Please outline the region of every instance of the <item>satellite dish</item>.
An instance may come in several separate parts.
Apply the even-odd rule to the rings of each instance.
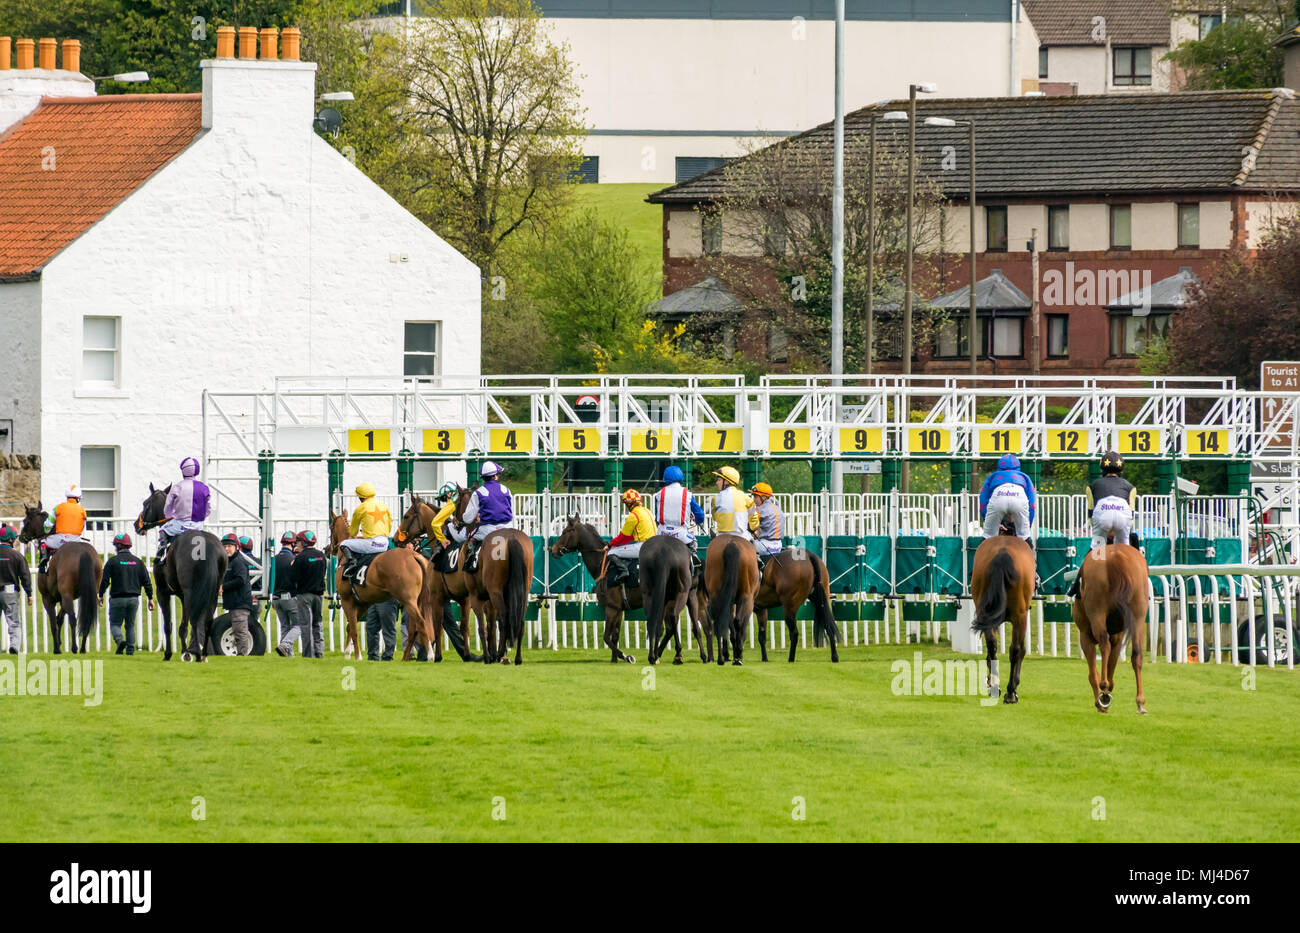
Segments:
[[[341,123],[341,114],[337,109],[327,107],[322,109],[315,117],[314,126],[317,131],[337,136]]]

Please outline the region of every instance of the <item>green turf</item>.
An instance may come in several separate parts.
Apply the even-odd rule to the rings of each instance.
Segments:
[[[662,206],[645,203],[645,196],[668,186],[663,184],[623,184],[575,185],[576,203],[579,209],[588,208],[595,210],[600,218],[616,226],[627,230],[640,258],[656,274],[661,273],[663,261],[662,218]]]
[[[1147,665],[1148,717],[1134,713],[1132,673],[1123,668],[1111,714],[1095,713],[1081,660],[1028,659],[1019,706],[986,707],[969,697],[899,697],[891,693],[891,661],[912,658],[913,647],[848,648],[833,666],[824,650],[804,652],[797,663],[759,663],[755,652],[742,669],[691,663],[655,669],[656,690],[643,690],[642,664],[614,666],[594,652],[533,650],[522,667],[354,662],[356,690],[341,689],[348,662],[335,655],[319,661],[216,657],[204,666],[161,661],[160,656],[104,657],[103,705],[88,709],[79,698],[0,697],[2,839],[34,841],[177,840],[1086,840],[1296,840],[1300,828],[1293,792],[1300,685],[1293,672],[1258,670],[1257,690],[1242,690],[1242,670],[1229,666]],[[206,821],[191,819],[195,796],[205,799]],[[806,820],[792,819],[797,796],[805,799]],[[493,820],[494,798],[504,798],[505,820]],[[953,655],[927,646],[927,658]],[[1101,797],[1106,820],[1093,820]]]

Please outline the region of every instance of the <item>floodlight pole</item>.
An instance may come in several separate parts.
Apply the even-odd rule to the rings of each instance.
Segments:
[[[836,387],[842,385],[844,346],[843,294],[844,290],[844,121],[844,32],[845,0],[835,0],[834,66],[835,70],[834,89],[833,221],[831,321],[832,337],[831,356],[833,383]],[[843,492],[843,470],[841,462],[837,459],[832,462],[831,481],[831,492],[837,494]],[[841,398],[837,392],[834,397],[834,419],[838,421]]]

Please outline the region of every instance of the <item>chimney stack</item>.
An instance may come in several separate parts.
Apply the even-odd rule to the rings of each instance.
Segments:
[[[229,59],[234,58],[234,50],[235,28],[232,26],[219,26],[217,30],[217,48],[216,57],[219,59]]]
[[[239,33],[239,57],[242,59],[255,59],[257,56],[257,38],[258,32],[255,27],[240,27],[238,31]]]
[[[19,38],[16,43],[17,53],[17,70],[31,70],[34,66],[34,40],[31,39]]]
[[[273,60],[277,59],[277,40],[278,30],[274,27],[270,27],[261,29],[261,58],[264,60]]]
[[[56,69],[57,39],[50,37],[48,38],[42,38],[39,43],[39,58],[40,68],[51,71]]]
[[[249,135],[249,139],[286,141],[298,138],[306,127],[308,135],[315,112],[315,64],[298,61],[301,33],[295,28],[220,26],[218,30],[216,57],[200,62],[203,80],[202,124],[203,128]]]
[[[65,39],[62,44],[62,51],[63,69],[70,72],[79,73],[80,69],[80,44],[79,40],[73,39]]]
[[[42,38],[39,43],[39,69],[35,62],[36,42],[29,38],[0,37],[0,133],[35,110],[43,97],[95,97],[95,83],[80,73],[80,42],[71,38],[63,42],[63,68],[57,68],[59,41],[54,38]],[[17,50],[17,68],[11,67],[10,51],[15,45]]]
[[[281,32],[282,42],[282,59],[295,61],[299,60],[300,50],[300,30],[296,27],[287,27]]]

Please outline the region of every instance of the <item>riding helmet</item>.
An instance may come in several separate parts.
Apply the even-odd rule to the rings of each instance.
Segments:
[[[1114,450],[1110,450],[1105,453],[1101,460],[1101,470],[1103,474],[1112,473],[1117,474],[1122,473],[1124,466],[1124,462],[1122,456]]]
[[[667,484],[684,482],[684,476],[683,471],[678,467],[673,465],[666,468],[663,473],[663,483]]]
[[[115,535],[112,542],[114,547],[119,549],[132,547],[132,539],[128,533],[124,532]]]
[[[759,496],[765,498],[770,498],[774,493],[773,488],[767,482],[759,481],[748,491],[753,495]]]
[[[310,530],[305,530],[298,533],[296,537],[296,540],[306,546],[310,547],[315,545],[316,541],[316,535]]]
[[[640,505],[642,500],[640,493],[634,489],[629,489],[624,491],[621,497],[622,504],[634,506]]]
[[[11,526],[6,523],[0,526],[0,542],[5,542],[13,540],[17,537],[17,531]]]
[[[296,542],[297,537],[293,531],[287,531],[282,534],[280,541],[281,545],[291,545]]]
[[[491,461],[485,461],[480,470],[480,474],[482,478],[487,479],[496,476],[498,476],[504,472],[504,468],[495,462]]]
[[[196,476],[200,473],[200,465],[197,459],[191,457],[187,457],[181,461],[179,466],[181,474],[185,478],[192,478]]]
[[[74,483],[70,485],[67,491],[67,498],[80,500],[82,497],[82,491],[80,486]]]
[[[1007,454],[998,459],[997,466],[999,470],[1020,470],[1020,462],[1017,456],[1013,454]]]
[[[221,540],[222,545],[232,545],[238,549],[240,543],[238,537],[233,533],[227,533]]]
[[[373,485],[368,482],[363,482],[356,487],[355,494],[362,500],[376,496],[376,491]]]
[[[716,471],[712,474],[722,479],[730,485],[739,487],[741,480],[739,472],[733,467],[729,466],[725,466]]]
[[[448,482],[443,484],[438,491],[437,496],[437,501],[448,501],[457,495],[458,488],[455,483]]]
[[[240,549],[246,553],[250,553],[253,551],[254,543],[250,537],[241,535],[238,539]]]

